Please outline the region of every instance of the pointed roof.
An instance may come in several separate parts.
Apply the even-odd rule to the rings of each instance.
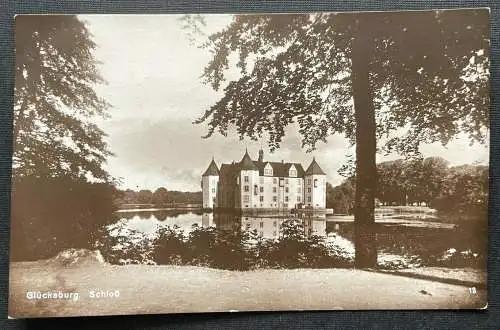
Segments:
[[[308,168],[305,173],[305,175],[326,175],[317,163],[314,157],[313,160]]]
[[[212,158],[212,160],[207,169],[203,174],[202,176],[218,176],[220,172],[214,160],[214,158]]]
[[[248,150],[246,150],[245,154],[240,162],[240,169],[243,170],[258,170],[258,168],[251,159],[248,153]]]

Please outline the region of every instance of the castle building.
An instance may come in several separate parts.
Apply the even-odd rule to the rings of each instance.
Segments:
[[[247,150],[239,163],[221,164],[220,171],[213,159],[202,176],[203,207],[217,209],[256,210],[288,210],[299,208],[326,209],[326,176],[314,158],[306,170],[298,163],[273,162],[265,161],[263,151],[259,150],[258,160],[251,160]]]

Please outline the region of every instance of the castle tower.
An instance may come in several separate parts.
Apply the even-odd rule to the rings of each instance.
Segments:
[[[239,175],[240,199],[239,204],[241,209],[248,208],[252,208],[256,207],[260,203],[259,200],[258,188],[259,180],[259,172],[258,168],[251,159],[249,155],[247,149],[245,153],[239,164],[240,171]]]
[[[217,189],[219,178],[220,173],[218,168],[213,158],[207,169],[202,176],[202,186],[203,204],[203,208],[215,208],[217,205]]]
[[[304,204],[313,208],[317,208],[322,209],[326,208],[326,175],[317,163],[314,158],[310,165],[306,171],[304,176],[305,182],[304,186],[305,188],[305,195]]]

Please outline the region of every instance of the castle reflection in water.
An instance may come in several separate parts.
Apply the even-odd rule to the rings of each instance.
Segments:
[[[204,227],[210,227],[214,226],[218,229],[227,230],[237,230],[256,231],[261,237],[269,239],[278,238],[283,221],[284,221],[293,217],[254,217],[250,216],[221,213],[204,213],[201,218],[201,225]],[[292,216],[295,218],[301,221],[306,235],[316,235],[326,237],[327,233],[326,228],[326,215],[315,215],[313,216]]]

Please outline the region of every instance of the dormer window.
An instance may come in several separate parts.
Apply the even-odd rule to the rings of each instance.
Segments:
[[[268,163],[265,167],[264,170],[264,175],[267,176],[273,176],[273,170],[272,166]]]

